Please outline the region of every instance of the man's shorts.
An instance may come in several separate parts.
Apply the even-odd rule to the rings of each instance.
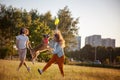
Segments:
[[[18,51],[19,57],[21,61],[25,60],[26,58],[27,49],[26,48],[24,49],[19,49]]]

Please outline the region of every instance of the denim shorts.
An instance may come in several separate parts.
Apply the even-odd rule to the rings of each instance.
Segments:
[[[18,51],[19,57],[21,61],[25,60],[26,58],[27,49],[26,48],[24,49],[19,49]]]

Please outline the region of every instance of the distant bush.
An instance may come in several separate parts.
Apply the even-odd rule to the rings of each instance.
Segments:
[[[48,62],[51,58],[52,56],[53,55],[46,51],[44,52],[42,52],[38,55],[37,60],[38,58],[38,62],[43,62],[41,61]]]
[[[9,50],[8,48],[0,48],[0,59],[4,59],[9,53],[8,54]]]
[[[65,56],[64,64],[69,64],[69,58]]]
[[[89,63],[85,63],[81,62],[83,63],[75,63],[73,64],[73,63],[69,65],[73,65],[83,66],[96,67],[107,68],[111,68],[120,69],[120,65],[114,65],[102,64],[97,64]]]

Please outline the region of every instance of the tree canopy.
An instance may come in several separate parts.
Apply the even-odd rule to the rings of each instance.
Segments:
[[[25,27],[29,29],[30,34],[28,35],[30,39],[32,46],[35,46],[41,43],[43,33],[44,34],[49,34],[52,38],[53,33],[53,29],[54,31],[56,27],[54,23],[56,16],[52,16],[52,15],[50,11],[46,11],[46,13],[42,14],[40,14],[36,9],[32,9],[30,10],[32,11],[28,12],[24,9],[15,8],[11,6],[6,7],[5,5],[0,4],[0,48],[6,48],[10,51],[9,53],[13,55],[14,53],[15,55],[15,49],[14,51],[13,45],[15,45],[15,36],[17,36],[19,34],[20,28]],[[79,18],[75,19],[72,16],[72,14],[67,6],[62,9],[58,10],[57,17],[59,18],[60,22],[58,26],[59,30],[63,31],[62,32],[62,34],[66,42],[66,47],[69,47],[70,40],[72,40],[69,38],[73,37],[78,34],[78,28],[77,24],[79,23]]]

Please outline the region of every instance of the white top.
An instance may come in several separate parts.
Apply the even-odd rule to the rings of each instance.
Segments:
[[[29,39],[28,36],[24,35],[19,35],[17,36],[16,37],[17,41],[18,39],[18,48],[21,49],[25,49],[26,47],[26,43]]]

